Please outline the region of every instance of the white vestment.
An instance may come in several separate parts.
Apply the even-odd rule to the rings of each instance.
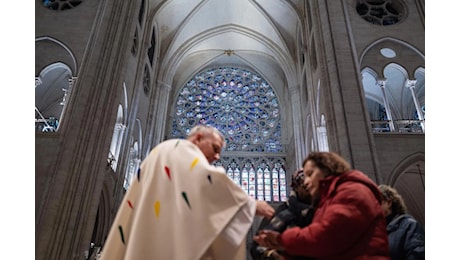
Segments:
[[[254,218],[256,208],[255,201],[251,198],[225,174],[225,170],[221,167],[210,165],[199,148],[188,140],[178,139],[171,139],[156,146],[142,163],[139,171],[134,177],[118,211],[102,251],[101,260],[115,260],[119,259],[132,260],[158,259],[163,260],[194,260],[203,259],[230,260],[246,258],[246,236]]]

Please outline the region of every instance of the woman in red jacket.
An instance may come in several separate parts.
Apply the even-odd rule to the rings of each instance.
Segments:
[[[270,248],[284,251],[289,255],[300,255],[313,257],[319,260],[333,259],[348,260],[368,259],[377,260],[390,260],[385,218],[381,207],[382,197],[377,185],[368,176],[357,170],[352,170],[349,164],[339,154],[328,152],[313,152],[304,160],[303,165],[305,177],[304,184],[314,199],[314,204],[316,211],[312,223],[304,228],[295,227],[287,229],[283,233],[267,230],[260,231],[253,239],[261,245]]]

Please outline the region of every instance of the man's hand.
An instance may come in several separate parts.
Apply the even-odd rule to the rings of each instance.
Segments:
[[[268,219],[271,219],[273,216],[275,212],[275,209],[266,202],[264,201],[256,200],[256,215],[259,215],[264,217]]]

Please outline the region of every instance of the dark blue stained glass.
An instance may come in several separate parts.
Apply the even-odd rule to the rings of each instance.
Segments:
[[[173,128],[177,127],[181,129],[172,129],[173,137],[181,136],[198,122],[214,125],[226,135],[227,146],[225,150],[244,151],[268,151],[279,152],[282,148],[278,139],[278,144],[267,138],[281,138],[280,127],[274,127],[280,125],[278,103],[275,93],[268,83],[255,73],[245,69],[230,67],[221,67],[200,72],[187,82],[177,98],[175,119],[174,117]]]

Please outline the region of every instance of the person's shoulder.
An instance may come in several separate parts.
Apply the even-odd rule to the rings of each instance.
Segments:
[[[421,226],[421,225],[412,215],[408,214],[403,214],[398,217],[399,218],[401,218],[401,221],[406,222],[409,224],[414,225]]]
[[[182,142],[184,141],[189,142],[187,139],[175,138],[171,138],[173,139],[169,139],[162,142],[163,143],[175,143]]]
[[[172,138],[174,139],[169,139],[164,141],[157,145],[157,147],[168,146],[179,147],[186,146],[190,146],[194,147],[195,146],[193,143],[186,139],[176,138]]]
[[[378,188],[377,187],[372,181],[372,180],[362,173],[363,172],[353,170],[353,171],[348,172],[340,175],[336,178],[335,182],[335,186],[337,189],[348,190],[358,192],[365,187],[368,189],[374,190]]]
[[[358,170],[354,169],[339,176],[337,182],[337,186],[341,185],[343,189],[348,189],[352,193],[372,193],[376,199],[380,199],[380,191],[376,183],[364,173]]]
[[[173,151],[175,150],[179,152],[179,151],[190,150],[194,150],[195,146],[193,143],[185,139],[180,139],[176,138],[174,139],[169,139],[161,142],[154,147],[151,151],[149,155],[150,156],[155,156],[159,154],[161,154],[165,155],[164,152],[169,151]]]
[[[353,169],[351,170],[340,175],[339,174],[339,179],[343,181],[347,181],[364,183],[368,184],[369,183],[376,184],[369,178],[370,177],[361,171],[356,169]]]
[[[403,215],[396,216],[389,224],[389,226],[403,227],[405,228],[409,226],[414,226],[414,228],[419,229],[423,229],[422,225],[411,215],[409,214],[401,214]]]
[[[395,217],[394,217],[393,221],[396,222],[417,222],[417,221],[412,215],[405,213],[407,214],[402,214]]]
[[[157,145],[155,146],[157,147],[167,145],[172,143],[176,143],[181,141],[185,139],[172,138],[174,139],[168,139],[161,142]]]

